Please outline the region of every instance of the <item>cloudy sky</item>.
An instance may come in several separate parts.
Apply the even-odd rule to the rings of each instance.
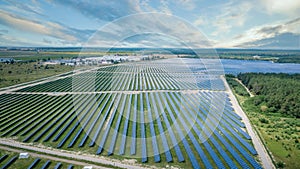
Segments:
[[[0,46],[55,46],[59,47],[80,46],[94,46],[109,47],[113,44],[123,47],[179,47],[183,46],[187,47],[192,44],[197,47],[234,48],[271,48],[300,49],[300,0],[294,0],[175,0],[55,0],[0,0]]]

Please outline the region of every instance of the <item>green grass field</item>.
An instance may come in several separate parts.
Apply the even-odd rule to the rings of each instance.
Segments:
[[[38,64],[38,62],[20,63],[22,62],[18,63],[8,64],[4,63],[0,63],[0,88],[18,84],[35,80],[55,75],[67,72],[74,70],[74,67],[70,66],[62,65],[48,65]]]

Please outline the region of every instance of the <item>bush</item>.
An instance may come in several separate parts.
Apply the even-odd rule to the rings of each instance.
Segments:
[[[262,123],[269,124],[269,121],[268,120],[264,118],[260,118],[259,121]]]
[[[279,168],[284,168],[285,165],[284,164],[282,161],[280,161],[276,163],[276,166]]]

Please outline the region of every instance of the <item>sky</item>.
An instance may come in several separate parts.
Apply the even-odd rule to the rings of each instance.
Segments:
[[[44,0],[0,0],[0,46],[52,47],[81,47],[85,46],[102,47],[116,46],[121,47],[176,47],[243,48],[288,49],[300,49],[300,0],[294,0],[173,0]]]

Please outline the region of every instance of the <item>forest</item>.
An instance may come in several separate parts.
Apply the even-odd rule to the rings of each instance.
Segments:
[[[254,128],[257,132],[259,136],[263,141],[263,143],[271,157],[273,162],[277,168],[283,168],[290,169],[299,168],[300,164],[299,158],[300,150],[300,129],[299,131],[300,123],[299,117],[300,87],[300,74],[273,74],[269,73],[265,74],[259,73],[244,73],[237,76],[250,90],[253,96],[251,97],[244,86],[243,86],[237,81],[237,77],[233,75],[226,75],[226,79],[231,88],[243,109],[246,113]]]
[[[268,113],[280,113],[288,117],[293,117],[300,118],[300,74],[279,74],[269,73],[265,74],[261,73],[244,73],[237,76],[242,82],[252,93],[257,96],[252,98],[255,106],[260,106],[262,111]]]

